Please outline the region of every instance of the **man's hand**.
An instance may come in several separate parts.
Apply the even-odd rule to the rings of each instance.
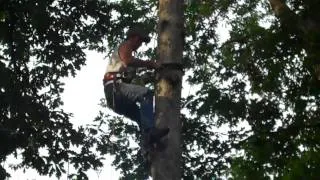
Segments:
[[[159,62],[153,61],[152,62],[151,66],[153,69],[157,69],[161,67],[161,64]]]

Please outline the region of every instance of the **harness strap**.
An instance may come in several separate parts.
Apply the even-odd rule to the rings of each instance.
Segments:
[[[115,103],[116,89],[116,80],[113,80],[113,92],[112,99],[113,103],[112,101],[113,105],[113,108],[115,108]]]
[[[112,72],[112,73],[109,72],[105,74],[103,80],[103,85],[106,86],[110,84],[113,84],[112,97],[112,107],[113,105],[112,109],[116,108],[115,107],[115,103],[116,89],[117,89],[116,86],[117,86],[116,83],[121,83],[122,81],[123,76],[122,75],[123,73],[116,72]]]
[[[124,73],[115,72],[111,72],[113,73],[107,72],[109,73],[105,73],[103,80],[105,83],[107,81],[120,79],[124,76],[122,74]]]

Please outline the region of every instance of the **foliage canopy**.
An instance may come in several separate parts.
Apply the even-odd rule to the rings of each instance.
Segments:
[[[185,30],[184,65],[187,71],[186,80],[197,90],[187,95],[183,101],[183,109],[185,113],[181,115],[183,122],[183,177],[187,179],[199,178],[204,179],[228,177],[234,179],[288,179],[304,177],[312,179],[319,176],[318,165],[319,137],[316,132],[319,128],[319,81],[317,77],[318,52],[320,39],[319,28],[319,1],[279,1],[275,0],[265,1],[209,1],[190,1],[185,7]],[[141,177],[139,166],[131,166],[139,163],[137,156],[137,149],[123,146],[121,139],[128,135],[129,129],[120,131],[110,131],[105,134],[105,143],[110,136],[119,137],[119,142],[108,142],[102,146],[111,145],[107,152],[116,156],[115,166],[122,170],[124,178],[129,177]],[[156,1],[133,1],[128,4],[137,9],[145,9],[144,14],[138,20],[150,24],[156,30],[155,15]],[[121,127],[118,121],[107,121],[102,115],[100,120],[114,127]],[[124,12],[120,12],[122,17],[130,17],[124,22],[137,20],[132,18]],[[130,155],[113,151],[111,147],[115,147],[123,152],[134,152]],[[220,38],[227,33],[227,38]]]
[[[78,1],[73,0],[65,1],[50,0],[46,1],[38,0],[5,0],[0,2],[0,72],[1,76],[0,87],[0,127],[9,132],[7,137],[16,139],[8,144],[1,144],[2,147],[8,146],[1,154],[0,160],[3,161],[7,155],[19,147],[20,149],[15,155],[22,155],[22,162],[14,168],[23,168],[28,167],[36,169],[42,175],[55,175],[59,177],[62,173],[66,173],[65,162],[69,162],[77,168],[79,176],[86,177],[84,173],[88,169],[102,166],[101,157],[95,155],[89,148],[93,146],[94,142],[86,127],[75,128],[69,121],[71,115],[63,111],[61,95],[63,88],[62,78],[75,75],[86,60],[84,49],[89,48],[103,51],[101,44],[103,38],[108,31],[106,27],[110,21],[109,13],[110,7],[106,2],[98,1]],[[0,180],[7,174],[1,166]],[[19,134],[17,138],[9,134]]]
[[[304,1],[292,0],[246,1],[202,0],[189,2],[185,7],[185,33],[184,64],[187,82],[198,88],[183,99],[183,152],[183,177],[187,179],[205,179],[226,177],[233,179],[298,179],[302,177],[309,179],[319,177],[319,125],[319,82],[317,71],[319,60],[320,37],[319,0],[310,0]],[[117,118],[111,118],[102,111],[96,119],[93,127],[74,129],[69,121],[69,115],[60,108],[62,101],[59,94],[64,90],[60,78],[75,74],[85,62],[84,47],[105,52],[104,39],[111,50],[123,38],[126,28],[132,23],[143,22],[156,39],[157,16],[156,12],[158,1],[152,0],[93,1],[39,1],[8,1],[0,3],[0,72],[3,78],[0,82],[0,125],[28,136],[28,143],[19,144],[23,157],[22,167],[33,167],[41,174],[55,173],[58,177],[64,172],[63,163],[68,160],[79,169],[80,176],[87,169],[101,166],[99,157],[91,153],[90,149],[95,143],[99,153],[115,155],[114,166],[121,170],[124,179],[143,178],[145,173],[137,147],[129,146],[131,137],[137,140],[137,129]],[[151,58],[156,58],[156,52],[154,46],[144,54]],[[49,152],[48,157],[38,156],[38,150],[45,147]],[[68,150],[71,145],[77,145],[83,150],[79,153]],[[228,34],[227,38],[221,38],[221,29]]]

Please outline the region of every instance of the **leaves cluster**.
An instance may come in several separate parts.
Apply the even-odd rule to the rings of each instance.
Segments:
[[[249,1],[199,0],[188,3],[185,7],[185,28],[184,65],[188,72],[187,81],[200,89],[189,94],[182,102],[185,114],[180,115],[183,122],[183,178],[188,179],[218,179],[226,177],[233,179],[297,179],[301,177],[313,179],[319,176],[319,136],[317,132],[319,128],[319,88],[313,69],[317,64],[319,44],[319,0],[302,1],[290,0],[285,2],[296,16],[295,21],[286,21],[275,17],[267,1]],[[21,148],[22,162],[18,167],[34,167],[40,174],[61,176],[65,171],[65,162],[69,162],[78,169],[78,178],[87,178],[84,171],[101,166],[101,156],[92,152],[93,147],[102,154],[111,154],[115,156],[114,166],[122,171],[123,179],[143,179],[146,174],[138,147],[131,144],[139,139],[137,128],[118,119],[111,118],[100,112],[93,126],[76,128],[69,122],[70,115],[61,109],[63,86],[61,78],[74,75],[85,63],[84,48],[106,51],[104,44],[106,39],[110,51],[124,38],[126,29],[134,23],[144,23],[147,29],[155,36],[156,32],[158,1],[154,0],[91,1],[59,0],[39,1],[8,0],[0,2],[0,74],[3,78],[0,82],[0,126],[23,135],[26,140],[13,145]],[[155,48],[152,48],[145,53],[149,58],[155,58]],[[228,35],[226,39],[221,38],[221,28]],[[47,155],[39,155],[40,149],[47,149]],[[79,149],[72,150],[73,145]],[[6,156],[1,156],[2,161]]]
[[[74,127],[70,121],[71,114],[66,113],[61,107],[63,103],[61,96],[63,89],[62,78],[75,75],[85,63],[86,59],[84,49],[89,48],[103,51],[102,41],[108,32],[106,27],[110,24],[110,16],[111,6],[105,1],[84,1],[72,0],[64,1],[50,0],[46,1],[38,0],[5,0],[0,2],[0,73],[1,77],[0,86],[0,127],[7,131],[18,134],[23,138],[16,141],[12,141],[7,146],[11,148],[1,154],[1,161],[5,160],[6,155],[14,151],[17,157],[22,156],[22,162],[13,168],[35,168],[40,175],[54,175],[59,177],[66,172],[66,162],[74,165],[80,178],[86,178],[84,171],[102,166],[101,157],[97,156],[91,151],[94,141],[87,130],[82,127]],[[5,171],[1,171],[1,180],[6,176]],[[16,148],[21,148],[18,152]]]
[[[185,112],[189,112],[181,116],[183,123],[183,178],[188,179],[228,178],[233,179],[298,179],[302,177],[311,179],[319,176],[318,169],[319,136],[317,134],[319,127],[319,89],[314,80],[312,66],[318,62],[319,56],[314,48],[319,46],[319,32],[311,28],[306,35],[304,30],[294,21],[285,22],[280,18],[275,16],[268,1],[212,1],[190,1],[185,7],[185,30],[184,65],[191,73],[186,77],[189,83],[200,88],[186,97],[183,101]],[[305,22],[311,20],[313,27],[319,27],[318,12],[314,10],[320,7],[319,1],[302,1],[291,0],[285,2],[298,18]],[[121,164],[130,162],[133,166],[122,168],[123,172],[136,170],[138,161],[133,161],[128,158],[123,158],[119,161],[115,161],[118,168]],[[152,15],[155,6],[144,13]],[[141,1],[136,1],[132,4],[139,8]],[[227,35],[227,39],[221,39],[222,35]],[[129,152],[128,147],[119,146]],[[116,157],[123,157],[118,153],[114,153]]]

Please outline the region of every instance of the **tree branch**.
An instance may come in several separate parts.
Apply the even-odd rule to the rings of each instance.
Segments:
[[[286,26],[290,29],[301,30],[301,21],[297,14],[296,14],[287,6],[283,0],[269,0],[269,2],[273,11],[275,14],[280,20],[282,25]]]

